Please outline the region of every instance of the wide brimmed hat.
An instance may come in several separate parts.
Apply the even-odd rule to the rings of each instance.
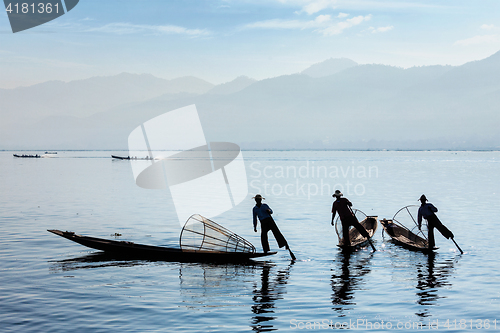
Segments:
[[[266,199],[264,198],[259,194],[255,195],[252,199]]]
[[[423,193],[420,198],[417,200],[422,201],[428,201],[425,195]]]
[[[336,190],[334,194],[333,193],[332,197],[339,197],[343,196],[343,195],[340,190]]]

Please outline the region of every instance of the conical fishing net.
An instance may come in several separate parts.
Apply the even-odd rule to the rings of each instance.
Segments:
[[[422,223],[421,230],[418,229],[418,221],[417,223],[418,215],[418,211],[420,206],[416,205],[410,205],[402,208],[396,213],[392,219],[394,223],[398,223],[401,226],[407,229],[411,234],[407,236],[410,240],[414,241],[412,234],[421,237],[425,240],[427,240],[426,233],[427,235],[427,224],[425,219],[422,219]]]
[[[368,216],[360,210],[354,209],[353,212],[355,216],[358,221],[365,229],[368,233],[371,238],[377,229],[378,222],[377,221],[377,216]],[[363,242],[367,240],[355,227],[349,226],[349,237],[351,246],[354,246]],[[339,241],[339,246],[343,246],[345,243],[343,237],[343,230],[342,223],[339,216],[338,216],[335,222],[335,228]]]
[[[412,247],[422,249],[428,249],[428,242],[424,233],[418,229],[417,219],[419,206],[411,205],[402,208],[395,214],[392,220],[383,219],[381,222],[384,227],[382,234],[384,236],[384,229],[392,239]],[[424,220],[421,227],[425,227],[425,222]]]
[[[343,234],[342,225],[339,214],[337,216],[335,222],[335,229],[340,243],[344,235]],[[357,209],[353,209],[353,212],[358,222],[361,222],[367,218],[366,214],[361,211]],[[362,237],[360,233],[354,228],[350,228],[349,232],[351,236],[352,235],[356,234],[356,236]],[[351,239],[354,237],[350,237]]]
[[[185,224],[181,232],[180,241],[180,246],[183,251],[228,252],[238,252],[255,253],[256,251],[255,247],[249,242],[243,238],[220,225],[200,215],[196,214],[190,217]]]

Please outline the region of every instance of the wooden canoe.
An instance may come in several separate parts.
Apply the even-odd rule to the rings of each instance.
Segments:
[[[428,247],[428,241],[422,237],[417,235],[401,224],[396,222],[392,220],[382,219],[380,221],[385,231],[391,238],[394,243],[413,251],[428,252],[432,251]],[[436,247],[433,249],[437,249]]]
[[[37,154],[38,155],[24,155],[26,154],[21,155],[17,154],[13,154],[14,157],[21,158],[40,158],[41,156]]]
[[[122,160],[130,160],[130,157],[129,156],[123,157],[124,156],[111,155],[112,158]]]
[[[347,251],[352,251],[364,246],[368,245],[368,239],[360,234],[356,228],[352,227],[349,229],[350,246],[345,246],[343,237],[339,237],[339,243],[337,246]],[[377,229],[378,224],[377,220],[377,216],[368,216],[364,219],[360,223],[367,231],[371,239],[375,233]]]
[[[47,230],[50,232],[85,246],[110,253],[122,258],[169,261],[182,262],[246,262],[253,258],[262,257],[275,254],[278,252],[257,253],[259,252],[227,252],[205,251],[188,251],[175,248],[137,244],[132,242],[111,240],[78,235],[73,232],[65,232],[58,230]]]
[[[111,155],[112,158],[120,160],[153,160],[153,158],[149,157],[140,158],[133,156],[134,157],[127,156],[123,156]]]

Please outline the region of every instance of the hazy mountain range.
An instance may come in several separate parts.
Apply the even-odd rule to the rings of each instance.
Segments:
[[[170,80],[161,79],[149,74],[123,74],[68,82],[52,81],[31,86],[0,90],[0,149],[127,149],[127,139],[130,132],[141,123],[153,117],[183,106],[196,103],[207,140],[234,142],[247,149],[500,149],[500,52],[485,59],[458,66],[430,66],[405,69],[382,65],[360,65],[349,59],[330,59],[312,66],[297,74],[277,77],[258,81],[244,76],[218,86],[194,77],[186,77]]]

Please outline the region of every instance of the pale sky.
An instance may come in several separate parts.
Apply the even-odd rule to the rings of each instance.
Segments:
[[[218,84],[229,81],[241,75],[261,79],[300,72],[311,65],[332,58],[349,58],[361,64],[376,63],[404,67],[428,65],[457,65],[485,58],[500,50],[500,0],[415,1],[399,0],[377,1],[361,0],[81,0],[79,4],[70,12],[46,24],[16,34],[12,33],[6,13],[0,14],[0,87],[7,88],[52,80],[70,81],[100,75],[114,75],[122,72],[147,73],[167,79],[190,75]]]

